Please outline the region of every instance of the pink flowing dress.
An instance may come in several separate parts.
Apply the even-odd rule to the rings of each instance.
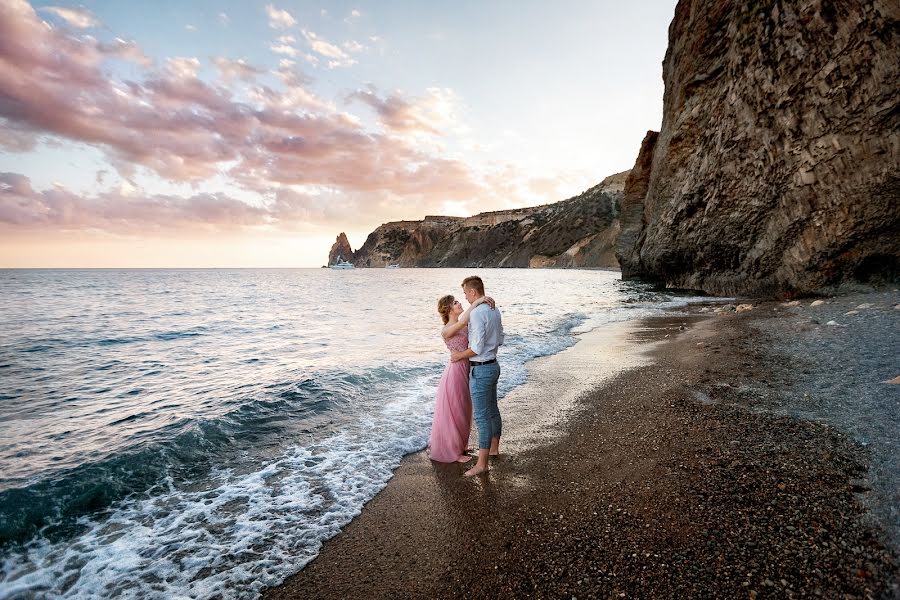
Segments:
[[[457,362],[449,362],[445,368],[438,387],[432,429],[429,444],[431,459],[440,462],[450,463],[455,461],[463,454],[468,442],[472,421],[472,406],[469,388],[469,361],[465,359]],[[444,341],[450,351],[462,351],[468,347],[468,329],[464,328],[455,335]]]

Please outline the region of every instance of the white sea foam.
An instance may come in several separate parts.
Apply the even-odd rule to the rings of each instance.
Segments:
[[[94,598],[101,596],[177,598],[244,598],[278,582],[313,559],[322,543],[344,527],[388,481],[403,455],[422,447],[429,418],[429,406],[420,392],[400,396],[380,413],[359,421],[359,426],[333,435],[309,447],[297,447],[253,473],[217,472],[203,491],[174,490],[149,499],[123,503],[102,521],[85,521],[86,530],[73,542],[49,543],[40,538],[31,544],[26,555],[5,557],[0,597],[9,599],[26,592],[36,597]]]

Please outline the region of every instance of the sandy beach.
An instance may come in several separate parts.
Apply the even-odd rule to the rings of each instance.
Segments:
[[[565,597],[636,598],[900,598],[900,567],[890,542],[893,533],[867,509],[873,492],[867,478],[870,456],[867,449],[825,422],[795,418],[772,408],[798,384],[771,340],[780,331],[826,327],[805,313],[807,300],[793,307],[778,303],[757,303],[751,311],[714,313],[707,308],[594,330],[565,352],[531,362],[527,382],[500,401],[504,416],[504,445],[488,476],[465,480],[462,466],[433,464],[422,451],[406,457],[385,489],[299,573],[264,594],[267,599],[336,598]],[[888,326],[887,348],[896,343],[896,293],[879,296],[869,309],[876,327]],[[832,311],[850,311],[860,300],[852,297],[829,300]]]

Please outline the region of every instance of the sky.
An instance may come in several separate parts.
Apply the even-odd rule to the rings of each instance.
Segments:
[[[316,267],[323,264],[338,233],[345,232],[355,250],[379,224],[440,214],[457,216],[557,202],[581,193],[611,174],[632,168],[646,130],[658,130],[662,119],[662,64],[675,1],[546,1],[370,2],[86,0],[80,3],[1,0],[0,5],[0,267]]]

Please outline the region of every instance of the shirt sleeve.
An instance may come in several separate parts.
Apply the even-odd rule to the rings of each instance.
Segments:
[[[469,348],[478,355],[483,352],[485,343],[486,321],[484,311],[475,309],[470,315],[468,336],[469,338]]]

